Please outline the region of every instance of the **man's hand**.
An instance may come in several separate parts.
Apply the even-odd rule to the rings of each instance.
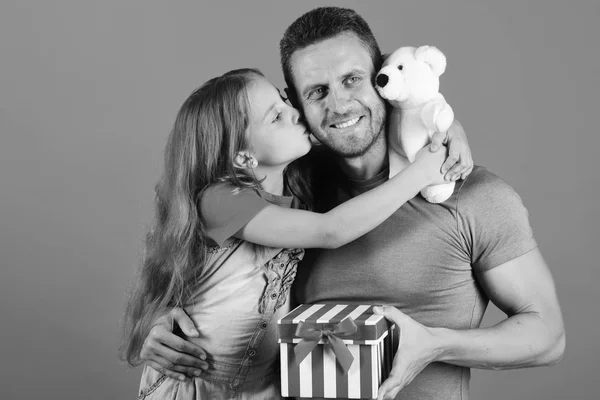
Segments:
[[[146,362],[152,368],[170,377],[183,381],[188,376],[200,376],[200,370],[207,369],[206,354],[202,348],[176,335],[173,331],[176,324],[187,337],[198,337],[199,333],[194,326],[193,322],[182,308],[173,308],[169,313],[158,318],[147,336],[140,353],[140,358]]]
[[[382,307],[374,307],[373,312],[377,314],[383,315],[389,320],[396,324],[399,329],[400,333],[399,345],[394,359],[392,369],[389,376],[382,384],[379,389],[378,400],[389,399],[394,399],[403,387],[409,384],[428,364],[434,361],[436,350],[434,343],[434,338],[429,328],[424,326],[394,307],[388,306]]]
[[[440,148],[442,144],[448,144],[449,154],[440,171],[444,174],[447,181],[454,181],[460,178],[465,179],[471,172],[473,168],[473,160],[464,129],[460,123],[455,119],[453,123],[450,127],[447,132],[438,132],[433,135],[430,147],[431,151],[435,152]]]

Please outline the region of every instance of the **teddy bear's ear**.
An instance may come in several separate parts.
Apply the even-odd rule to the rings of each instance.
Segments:
[[[442,75],[444,73],[447,64],[445,55],[441,51],[435,47],[431,46],[421,46],[415,50],[415,58],[420,61],[427,63],[431,68],[433,73],[438,76]]]

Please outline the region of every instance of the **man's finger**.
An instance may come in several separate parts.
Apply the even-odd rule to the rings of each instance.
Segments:
[[[387,398],[391,400],[394,400],[400,391],[403,387],[404,386],[396,386],[396,387],[389,391],[387,395]]]
[[[160,356],[161,355],[154,354],[148,362],[148,363],[152,362],[158,365],[160,369],[159,372],[167,374],[167,371],[174,373],[178,373],[183,375],[187,377],[200,376],[202,371],[207,369],[209,365],[205,365],[201,368],[179,365],[181,364],[176,364],[167,359]]]
[[[162,366],[157,363],[153,361],[147,361],[146,363],[151,367],[160,373],[164,374],[172,378],[180,381],[184,381],[186,380],[186,376],[184,374],[164,369]]]
[[[398,324],[400,324],[405,318],[409,318],[405,314],[400,311],[395,307],[391,306],[377,306],[373,308],[374,314],[382,315],[388,319]]]
[[[165,371],[170,371],[182,373],[187,376],[199,376],[202,370],[208,370],[208,364],[205,362],[203,362],[199,365],[188,365],[182,364],[180,360],[176,359],[174,362],[172,359],[163,357],[163,356],[156,354],[152,356],[152,360],[159,364]]]
[[[386,400],[390,399],[393,400],[402,387],[402,383],[399,377],[391,376],[384,381],[378,390],[378,395],[377,400]]]
[[[206,360],[206,353],[202,348],[195,344],[177,336],[173,334],[169,334],[162,336],[157,340],[165,346],[160,346],[164,349],[172,349],[179,353],[183,353],[194,357],[193,358],[201,360]],[[164,354],[160,347],[153,350],[160,354]]]
[[[169,362],[167,364],[171,370],[171,366],[190,367],[194,367],[202,369],[206,369],[208,365],[206,361],[200,360],[196,357],[191,356],[185,353],[177,352],[166,347],[160,348],[160,352],[155,353],[156,355],[165,359]]]
[[[180,308],[173,308],[170,313],[173,321],[177,323],[177,324],[185,335],[191,337],[198,337],[199,333],[190,317],[186,314],[184,310]]]

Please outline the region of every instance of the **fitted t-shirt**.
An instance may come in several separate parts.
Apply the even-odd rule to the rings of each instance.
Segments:
[[[430,204],[419,195],[406,203],[381,225],[353,242],[334,250],[308,250],[294,284],[294,294],[298,303],[349,303],[393,305],[425,326],[464,329],[479,327],[488,302],[487,297],[477,282],[478,275],[531,251],[537,246],[528,220],[528,213],[516,192],[502,180],[482,167],[476,167],[466,180],[457,182],[453,195],[444,203]],[[431,363],[396,398],[403,400],[467,400],[470,369],[445,363]],[[337,194],[339,203],[379,185],[387,180],[390,172],[386,169],[370,180],[342,182]]]

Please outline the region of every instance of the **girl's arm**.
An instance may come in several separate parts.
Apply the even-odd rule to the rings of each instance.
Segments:
[[[265,246],[285,248],[335,248],[345,245],[372,230],[388,218],[407,201],[414,197],[420,190],[429,185],[444,183],[440,168],[446,157],[446,151],[431,152],[428,145],[418,155],[415,161],[387,182],[365,193],[351,199],[324,214],[270,205],[266,207],[257,214],[236,233],[236,237]]]

